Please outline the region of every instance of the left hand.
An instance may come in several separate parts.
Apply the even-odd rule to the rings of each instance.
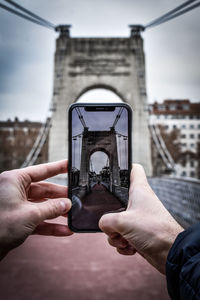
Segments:
[[[67,236],[72,234],[67,225],[55,224],[44,222],[47,219],[52,219],[65,214],[71,209],[71,202],[67,197],[68,188],[67,187],[41,181],[61,173],[67,173],[67,161],[62,161],[29,167],[22,169],[18,169],[4,172],[0,174],[0,255],[0,259],[4,257],[7,253],[7,252],[23,243],[28,236],[33,233],[42,235],[63,236]]]

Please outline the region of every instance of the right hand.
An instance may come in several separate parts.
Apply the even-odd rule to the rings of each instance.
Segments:
[[[114,247],[116,247],[119,253],[125,255],[132,255],[137,252],[141,255],[158,270],[165,275],[165,266],[168,253],[176,237],[183,229],[174,219],[166,209],[148,184],[146,176],[143,167],[137,164],[134,164],[131,172],[131,181],[129,193],[129,201],[127,210],[123,212],[106,214],[100,219],[99,226],[108,236],[108,242]]]

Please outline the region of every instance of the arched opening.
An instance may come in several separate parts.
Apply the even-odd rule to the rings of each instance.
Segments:
[[[122,99],[115,91],[108,88],[92,88],[90,89],[85,89],[79,96],[77,102],[92,103],[90,102],[97,103],[119,103],[124,101]]]
[[[100,184],[104,185],[108,190],[110,186],[110,169],[109,156],[103,151],[96,151],[92,153],[90,157],[89,175],[90,187],[92,187],[96,184]]]

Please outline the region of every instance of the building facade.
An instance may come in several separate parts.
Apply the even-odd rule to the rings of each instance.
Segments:
[[[176,153],[171,153],[172,156],[176,156],[175,162],[176,164],[175,171],[175,175],[179,177],[185,177],[200,178],[199,164],[200,154],[200,103],[192,103],[187,99],[182,100],[164,100],[163,103],[158,103],[156,102],[150,105],[150,123],[152,124],[159,125],[166,134],[172,133],[174,130],[178,134],[176,142],[180,144],[180,153],[177,155],[173,155]],[[165,141],[165,134],[162,135]]]
[[[7,170],[18,168],[22,165],[26,158],[29,152],[32,148],[35,141],[39,133],[42,123],[38,122],[24,121],[20,121],[17,117],[13,121],[9,119],[6,121],[0,121],[0,146],[1,144],[0,151],[0,172]],[[42,163],[48,161],[48,139],[43,147],[43,148],[38,158],[36,163]]]

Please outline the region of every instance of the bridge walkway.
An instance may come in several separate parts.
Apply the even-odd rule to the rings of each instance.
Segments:
[[[0,282],[1,298],[8,300],[41,300],[45,299],[52,300],[103,300],[107,299],[112,300],[119,300],[123,299],[130,300],[134,299],[147,300],[170,300],[167,291],[165,277],[158,272],[141,257],[139,255],[131,256],[125,256],[119,255],[115,249],[108,245],[106,237],[103,233],[96,233],[94,234],[75,234],[70,237],[59,238],[51,237],[32,236],[20,247],[14,250],[1,262]],[[58,179],[56,183],[65,184],[65,180]],[[64,223],[66,222],[65,218],[59,218]]]
[[[97,228],[98,226],[98,222],[101,216],[106,213],[118,210],[122,208],[122,205],[117,197],[116,197],[101,183],[97,183],[90,189],[92,190],[83,197],[81,203],[82,201],[83,206],[79,213],[78,212],[74,222],[74,226],[78,228]]]

